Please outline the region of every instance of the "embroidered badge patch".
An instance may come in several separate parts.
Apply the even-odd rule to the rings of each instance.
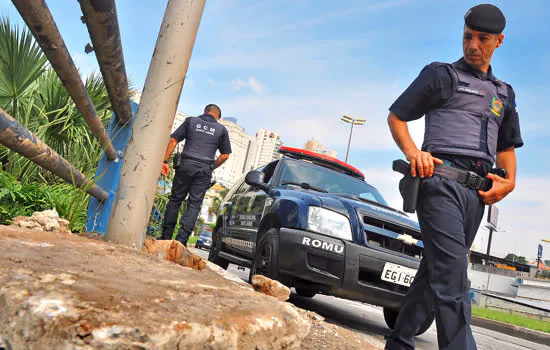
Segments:
[[[501,112],[503,108],[503,104],[502,103],[499,99],[495,98],[493,98],[491,104],[491,112],[500,117],[501,116]]]

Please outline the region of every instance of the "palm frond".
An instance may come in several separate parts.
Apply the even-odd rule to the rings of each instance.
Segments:
[[[45,69],[47,60],[40,47],[34,39],[31,33],[26,27],[22,29],[15,25],[12,25],[7,17],[2,17],[0,20],[0,103],[8,113],[17,118],[19,114],[19,108],[27,102],[26,100],[31,96],[36,85],[37,78],[41,76]],[[20,120],[23,124],[26,121]]]

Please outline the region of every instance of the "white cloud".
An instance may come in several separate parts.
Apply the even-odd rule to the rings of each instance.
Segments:
[[[254,77],[252,75],[248,80],[248,84],[252,90],[256,92],[259,95],[261,95],[263,88],[262,84]]]
[[[288,145],[301,146],[307,139],[314,137],[324,144],[330,149],[347,147],[350,125],[341,121],[340,117],[344,114],[368,120],[365,125],[354,127],[352,143],[353,150],[397,150],[387,124],[388,108],[396,97],[396,90],[389,85],[379,84],[350,86],[328,82],[307,88],[301,96],[293,95],[280,95],[264,94],[260,96],[243,96],[220,101],[220,105],[232,115],[239,115],[242,124],[250,130],[256,130],[260,128],[268,128],[279,133],[284,143]],[[423,120],[410,123],[411,135],[420,148],[423,135]],[[232,83],[236,89],[250,84],[241,80],[237,80]],[[261,118],[257,117],[260,110]]]
[[[240,79],[237,79],[232,81],[232,85],[233,89],[238,91],[242,88],[248,85],[247,84],[245,81],[244,81]]]
[[[207,79],[207,83],[208,82],[210,86],[216,86],[216,83],[211,77]]]
[[[251,76],[245,81],[240,79],[236,79],[232,81],[232,85],[233,89],[239,91],[244,88],[249,88],[257,94],[257,95],[261,95],[264,88],[264,87],[255,77]]]

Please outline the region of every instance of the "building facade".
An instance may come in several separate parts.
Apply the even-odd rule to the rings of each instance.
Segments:
[[[237,120],[233,118],[220,119],[220,123],[225,126],[228,132],[231,144],[232,153],[226,162],[220,167],[214,171],[214,177],[217,182],[230,189],[240,177],[245,173],[246,167],[247,156],[249,152],[250,142],[250,136],[246,133],[244,128],[237,124]]]
[[[279,150],[282,145],[282,142],[279,135],[275,132],[261,128],[256,134],[255,138],[251,142],[251,146],[255,149],[249,154],[254,155],[246,165],[251,169],[255,169],[264,165],[272,161],[280,158]]]

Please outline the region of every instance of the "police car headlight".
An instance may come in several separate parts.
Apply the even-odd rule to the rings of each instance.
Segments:
[[[308,224],[307,229],[312,231],[342,239],[352,241],[352,237],[351,228],[349,220],[346,216],[330,210],[319,207],[310,206],[308,212]]]

